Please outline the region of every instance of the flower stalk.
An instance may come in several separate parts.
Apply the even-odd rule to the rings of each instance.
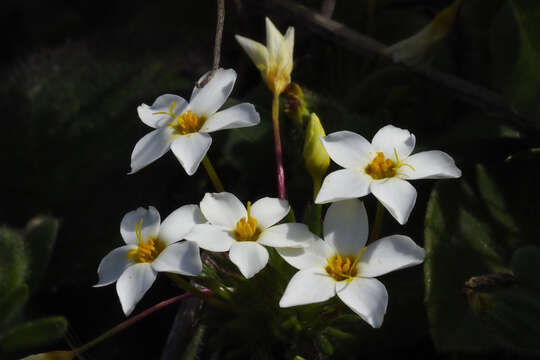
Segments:
[[[222,192],[224,191],[224,187],[211,162],[207,155],[205,156],[202,161],[204,167],[214,187],[217,192]]]
[[[272,106],[272,117],[274,136],[274,143],[276,163],[276,172],[278,188],[278,197],[281,199],[286,199],[286,194],[285,177],[283,165],[282,154],[282,149],[280,133],[279,114],[279,93],[274,92]]]
[[[115,326],[101,335],[92,340],[85,344],[73,350],[73,353],[77,354],[81,354],[87,351],[94,346],[105,340],[126,329],[155,312],[168,306],[175,303],[193,296],[193,293],[184,293],[184,294],[177,296],[161,302],[130,318]],[[207,289],[203,290],[206,294],[211,294],[211,291]]]
[[[376,213],[375,217],[374,224],[371,234],[369,238],[368,243],[371,243],[380,237],[381,230],[382,226],[382,222],[384,214],[384,208],[380,201],[377,201]]]

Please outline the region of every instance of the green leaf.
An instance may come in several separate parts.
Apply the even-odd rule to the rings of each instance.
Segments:
[[[29,261],[28,266],[28,273],[27,282],[31,291],[35,291],[38,287],[40,281],[45,271],[53,248],[55,243],[59,224],[59,220],[49,217],[34,217],[28,224],[25,230],[24,236],[26,253]]]
[[[28,286],[25,284],[21,284],[10,292],[4,295],[0,299],[0,330],[13,319],[18,313],[25,304],[28,298]]]
[[[2,227],[0,230],[0,297],[4,297],[4,294],[9,294],[24,283],[28,261],[25,252],[23,239],[18,233],[6,227]]]
[[[64,335],[67,329],[68,324],[66,318],[59,316],[54,317],[49,317],[24,323],[12,329],[5,334],[0,341],[0,348],[5,352],[14,352],[48,344],[58,339]]]
[[[540,337],[540,323],[530,319],[538,319],[540,316],[540,304],[538,300],[540,293],[533,291],[523,286],[520,285],[494,291],[490,293],[478,293],[469,295],[474,298],[481,299],[482,306],[475,308],[478,317],[486,326],[490,328],[501,343],[510,348],[514,351],[527,354],[540,354],[540,342],[537,341]]]
[[[439,351],[483,351],[496,348],[503,345],[493,329],[475,315],[463,293],[464,283],[473,276],[501,272],[508,273],[510,258],[515,250],[526,243],[538,239],[538,230],[533,224],[540,195],[536,185],[539,180],[539,176],[530,172],[529,163],[517,161],[513,164],[503,164],[495,168],[489,168],[479,165],[472,171],[464,171],[464,179],[457,181],[447,181],[438,183],[431,194],[425,218],[425,247],[427,255],[424,268],[425,274],[426,302],[432,337]]]
[[[511,267],[514,274],[524,284],[533,288],[540,289],[540,247],[534,246],[526,246],[521,248],[520,248],[513,254],[511,262]]]

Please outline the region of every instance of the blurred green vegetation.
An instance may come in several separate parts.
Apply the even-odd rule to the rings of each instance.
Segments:
[[[539,229],[536,222],[540,200],[537,170],[540,118],[540,3],[535,0],[464,0],[452,34],[425,60],[432,66],[499,93],[523,118],[527,131],[495,111],[485,111],[460,101],[412,74],[407,68],[358,55],[332,40],[315,35],[301,18],[287,18],[270,4],[243,0],[241,11],[228,1],[221,66],[235,68],[240,76],[228,106],[239,100],[253,102],[263,118],[260,126],[216,133],[209,154],[227,189],[246,201],[276,194],[270,113],[271,99],[256,70],[232,37],[238,33],[264,42],[264,15],[271,17],[281,31],[293,25],[296,32],[294,80],[303,87],[310,112],[316,112],[328,133],[347,129],[370,139],[379,128],[390,123],[415,133],[419,151],[436,148],[452,155],[463,172],[462,180],[414,181],[419,197],[408,224],[404,228],[386,216],[382,236],[396,233],[407,234],[428,251],[425,265],[381,277],[391,296],[383,327],[375,331],[347,311],[323,326],[306,327],[302,317],[310,312],[323,313],[336,303],[327,303],[280,312],[279,318],[267,310],[278,305],[275,296],[286,284],[274,279],[284,279],[292,270],[274,258],[277,269],[266,269],[249,283],[230,276],[226,282],[239,288],[234,300],[247,311],[240,317],[206,311],[205,323],[195,331],[187,353],[205,358],[218,350],[232,358],[329,357],[349,360],[373,355],[379,358],[511,359],[539,354]],[[136,207],[154,205],[164,216],[185,203],[198,203],[211,186],[202,168],[189,178],[170,153],[138,173],[127,177],[132,146],[150,130],[137,118],[136,107],[168,92],[188,98],[195,80],[211,66],[215,18],[215,1],[117,1],[104,8],[96,3],[72,3],[56,0],[47,3],[4,1],[0,7],[0,22],[8,55],[0,60],[0,108],[4,117],[0,156],[4,176],[0,176],[0,357],[15,358],[28,353],[81,345],[124,319],[113,285],[95,290],[97,264],[108,251],[120,245],[119,224],[123,215]],[[452,1],[446,0],[388,0],[357,2],[338,0],[333,19],[389,45],[417,32]],[[167,308],[88,353],[90,359],[159,359],[176,309]],[[302,156],[303,132],[281,115],[288,195],[299,220],[312,196],[311,179],[304,168]],[[141,310],[179,291],[162,275],[136,308]],[[364,199],[371,217],[376,206],[372,196]],[[321,1],[298,1],[318,10]],[[500,282],[499,274],[511,275],[511,281]],[[260,296],[266,286],[271,296]]]

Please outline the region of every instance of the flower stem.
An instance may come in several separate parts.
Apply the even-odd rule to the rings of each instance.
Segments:
[[[280,134],[279,113],[279,94],[275,92],[273,96],[272,111],[272,116],[274,136],[274,141],[276,164],[277,175],[278,191],[278,195],[280,199],[286,199],[285,177],[282,158],[282,150]]]
[[[375,219],[373,229],[369,238],[368,243],[371,243],[377,239],[380,235],[384,213],[384,208],[380,201],[377,201],[377,205]]]
[[[224,187],[213,166],[208,156],[205,156],[202,161],[206,171],[214,187],[217,192],[222,192],[224,191]]]
[[[79,354],[83,353],[92,347],[96,345],[106,339],[124,330],[139,321],[145,318],[154,312],[184,299],[191,297],[193,295],[190,293],[184,293],[184,294],[177,296],[161,302],[130,318],[117,325],[89,342],[73,350],[74,354]]]
[[[212,306],[228,311],[237,311],[237,309],[211,295],[214,293],[210,290],[204,289],[199,289],[189,282],[184,279],[179,275],[171,273],[167,275],[174,281],[176,285],[180,287],[194,296],[198,297]]]

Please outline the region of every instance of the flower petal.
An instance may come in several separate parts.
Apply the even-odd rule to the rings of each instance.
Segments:
[[[201,224],[199,225],[195,225],[192,231],[185,236],[186,239],[197,243],[199,247],[209,251],[220,252],[228,251],[235,240],[230,234],[229,232],[217,226],[206,224]]]
[[[178,136],[171,142],[171,149],[189,176],[193,175],[196,171],[200,163],[206,154],[212,142],[211,138],[208,134],[200,133],[193,133],[185,135]]]
[[[323,226],[324,238],[329,245],[335,249],[337,253],[344,255],[352,255],[356,256],[364,247],[366,243],[368,235],[368,220],[366,210],[362,201],[355,199],[332,203],[326,213]]]
[[[260,123],[260,117],[254,106],[248,103],[242,103],[218,112],[211,116],[204,124],[200,131],[209,133],[220,130],[239,128],[254,126]]]
[[[285,261],[294,267],[301,270],[309,268],[323,268],[326,266],[328,258],[335,254],[335,250],[323,240],[317,237],[308,247],[302,248],[277,248],[276,250]]]
[[[388,294],[384,285],[376,279],[355,278],[351,281],[345,281],[339,282],[336,286],[336,291],[339,298],[352,310],[371,326],[378,329],[382,324],[387,307],[388,301]]]
[[[289,27],[285,33],[283,42],[281,44],[279,49],[278,62],[283,70],[288,73],[292,72],[293,62],[294,38],[294,27]]]
[[[266,34],[266,44],[269,55],[271,61],[276,61],[278,55],[279,49],[283,40],[283,36],[271,21],[268,17],[265,18]]]
[[[438,178],[459,178],[461,175],[461,171],[455,164],[454,159],[444,152],[435,150],[417,153],[410,156],[404,161],[407,165],[400,167],[400,176],[405,179]]]
[[[370,189],[373,194],[383,205],[398,222],[402,225],[406,223],[413,208],[417,197],[417,193],[414,187],[406,181],[398,178],[390,178],[380,181],[373,181],[371,184]]]
[[[168,245],[181,240],[191,231],[196,224],[204,224],[206,221],[198,205],[184,205],[171,213],[162,223],[159,230],[159,238]]]
[[[124,215],[120,227],[120,233],[126,244],[133,244],[135,245],[139,242],[135,230],[135,226],[141,224],[142,228],[141,234],[144,241],[150,236],[153,237],[158,237],[160,225],[160,214],[152,205],[147,209],[140,207]]]
[[[228,230],[232,230],[236,228],[237,222],[242,218],[247,216],[247,212],[245,207],[236,196],[231,193],[225,192],[219,193],[206,193],[200,204],[201,211],[211,224],[220,226]]]
[[[165,126],[171,121],[171,117],[169,114],[170,107],[173,101],[175,104],[173,111],[174,114],[179,113],[187,106],[187,102],[182,97],[170,94],[165,94],[158,97],[151,106],[142,103],[137,109],[138,114],[141,120],[147,125],[154,128],[159,128]]]
[[[265,71],[268,66],[268,59],[269,55],[266,47],[260,43],[245,37],[239,35],[235,35],[235,37],[238,42],[253,62],[257,68],[261,71]]]
[[[363,169],[369,163],[371,154],[369,154],[374,152],[372,145],[362,136],[350,131],[338,131],[330,134],[320,139],[325,149],[332,160],[342,167],[347,168],[359,168]]]
[[[358,264],[359,268],[359,276],[364,277],[376,277],[400,269],[420,264],[424,261],[425,253],[424,249],[415,244],[411,238],[401,235],[393,235],[378,240],[370,244],[360,259]]]
[[[237,74],[233,69],[228,69],[226,70],[221,68],[216,70],[211,80],[202,88],[197,92],[189,104],[189,108],[198,116],[203,116],[210,117],[223,105],[229,96],[233,89]]]
[[[251,216],[255,218],[258,222],[258,226],[263,230],[277,223],[281,220],[287,215],[290,210],[290,206],[287,200],[280,199],[276,198],[264,197],[252,204],[251,209]]]
[[[99,282],[93,287],[99,287],[108,285],[114,282],[119,278],[126,268],[133,264],[127,257],[127,254],[130,250],[138,248],[134,245],[125,245],[115,249],[110,252],[100,261],[97,272],[99,276]]]
[[[268,251],[262,246],[254,242],[234,242],[230,249],[229,256],[231,261],[237,266],[244,277],[248,278],[252,277],[266,266],[269,256]]]
[[[154,270],[161,272],[167,272],[191,276],[198,276],[202,270],[202,264],[200,256],[199,246],[195,242],[187,241],[183,241],[181,242],[172,244],[166,247],[156,259],[151,264]]]
[[[415,136],[407,130],[396,127],[392,125],[387,125],[379,130],[374,136],[372,142],[375,151],[384,153],[386,157],[395,160],[395,153],[396,151],[400,159],[400,160],[405,158],[410,155],[414,148],[415,144]]]
[[[282,247],[290,247],[294,248],[303,247],[308,247],[311,243],[317,239],[317,238],[309,229],[305,224],[297,223],[287,223],[270,227],[262,231],[257,242],[263,245],[279,248]]]
[[[138,302],[144,295],[156,279],[157,273],[149,263],[140,263],[131,266],[126,269],[117,281],[116,286],[117,291],[121,304],[123,310],[126,316],[129,316]]]
[[[172,134],[171,129],[167,126],[152,131],[144,136],[137,142],[131,155],[131,170],[129,174],[133,174],[161,157],[169,150],[172,139]]]
[[[326,275],[322,269],[318,268],[308,268],[297,272],[290,280],[279,303],[280,307],[287,307],[322,302],[332,298],[336,293],[336,283],[330,276]]]
[[[314,203],[321,204],[355,198],[362,197],[369,194],[369,186],[372,181],[372,178],[364,172],[359,171],[355,169],[342,169],[333,172],[326,176]]]

